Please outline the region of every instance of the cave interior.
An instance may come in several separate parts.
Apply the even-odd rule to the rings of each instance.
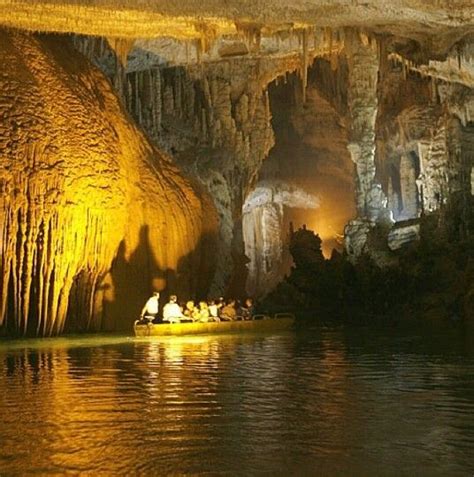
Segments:
[[[420,239],[420,224],[425,216],[436,216],[440,225],[455,203],[460,210],[459,234],[469,235],[473,230],[474,158],[474,10],[471,0],[396,0],[389,6],[375,0],[241,2],[183,1],[176,2],[82,1],[0,0],[0,263],[0,328],[4,334],[52,336],[67,331],[128,330],[148,295],[154,290],[183,297],[266,296],[293,267],[288,248],[290,228],[305,225],[320,235],[325,258],[336,251],[352,262],[367,253],[382,266],[394,266],[398,251]],[[377,244],[370,238],[374,229],[384,232]]]

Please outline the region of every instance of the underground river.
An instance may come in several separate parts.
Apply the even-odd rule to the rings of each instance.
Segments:
[[[264,475],[312,474],[325,475],[472,475],[474,468],[474,345],[473,334],[454,326],[379,329],[317,325],[313,328],[266,335],[206,336],[138,340],[127,336],[94,336],[0,342],[0,475],[81,473],[99,475],[201,474]]]

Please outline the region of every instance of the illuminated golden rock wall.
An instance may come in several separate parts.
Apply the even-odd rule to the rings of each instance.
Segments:
[[[211,250],[216,228],[216,218],[213,206],[203,194],[198,193],[169,160],[152,147],[142,133],[130,121],[105,77],[61,37],[33,36],[23,33],[0,30],[0,190],[0,324],[11,333],[49,335],[60,333],[66,328],[85,329],[108,329],[129,328],[139,312],[143,301],[153,288],[188,294],[202,289],[212,276],[211,261],[205,254]]]

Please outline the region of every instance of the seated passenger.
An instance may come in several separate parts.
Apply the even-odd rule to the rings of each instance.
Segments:
[[[163,311],[163,321],[174,323],[179,323],[184,316],[177,302],[177,295],[170,295],[170,301],[164,306]]]
[[[193,321],[197,321],[199,318],[199,310],[195,305],[193,300],[189,300],[186,304],[184,315],[185,316],[189,319]]]
[[[202,322],[206,322],[210,321],[210,315],[208,306],[206,302],[202,300],[199,304],[199,321]]]
[[[187,310],[186,305],[187,307],[187,303],[181,302],[179,304],[182,315],[183,313],[183,318],[181,318],[180,322],[184,322],[184,323],[193,321],[192,317],[188,316],[187,312],[186,312]]]
[[[213,321],[220,321],[219,316],[219,308],[215,301],[213,300],[211,300],[208,306],[210,317]]]
[[[152,323],[155,318],[157,317],[159,309],[159,302],[160,292],[155,291],[151,297],[147,301],[142,309],[140,316],[140,322]]]
[[[221,297],[217,300],[216,305],[218,309],[218,314],[220,314],[221,309],[226,305],[225,301],[223,297]]]
[[[244,320],[251,320],[254,313],[254,308],[253,301],[251,298],[247,298],[245,301],[244,305],[240,308],[240,314]]]
[[[228,301],[228,302],[220,311],[220,316],[221,320],[228,321],[232,321],[236,320],[237,316],[235,305],[236,304],[235,300],[232,299]]]

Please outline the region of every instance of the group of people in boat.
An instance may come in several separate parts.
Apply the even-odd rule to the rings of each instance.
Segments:
[[[171,295],[168,302],[164,305],[161,320],[159,316],[159,300],[160,296],[159,292],[155,292],[147,301],[142,309],[139,322],[142,323],[155,323],[164,322],[168,323],[197,322],[201,323],[240,320],[252,320],[254,313],[254,306],[252,298],[247,298],[243,304],[234,299],[228,299],[227,301],[222,297],[217,300],[201,301],[197,304],[192,300],[180,304],[176,295]]]

